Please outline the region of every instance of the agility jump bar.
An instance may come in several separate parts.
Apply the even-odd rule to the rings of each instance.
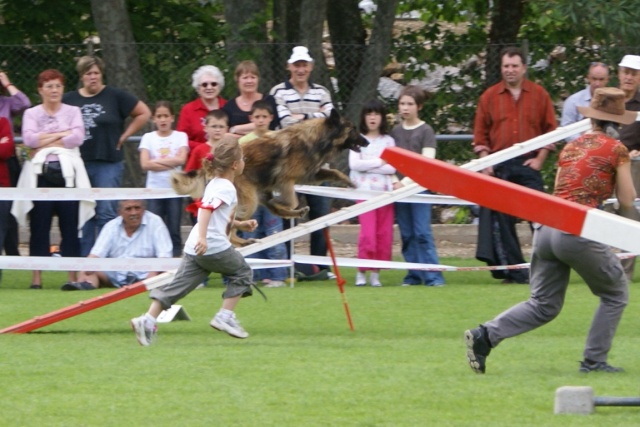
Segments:
[[[421,185],[413,183],[388,193],[382,194],[371,199],[294,227],[288,230],[268,236],[253,244],[245,247],[239,248],[239,252],[246,257],[271,247],[349,219],[364,213],[417,194],[425,190]],[[175,274],[173,270],[103,295],[48,314],[36,317],[29,321],[0,330],[0,333],[25,333],[106,305],[170,283]],[[460,167],[472,171],[478,171],[545,146],[582,131],[588,129],[590,122],[588,118],[581,121],[558,129],[496,153],[472,161]],[[438,190],[433,187],[425,186],[434,190],[472,201],[474,199]],[[412,175],[395,166],[408,176]],[[113,198],[121,199],[122,195]]]
[[[181,262],[181,258],[94,258],[72,257],[34,257],[0,256],[0,269],[13,270],[39,270],[62,271],[163,271],[176,270]],[[247,262],[253,270],[271,268],[288,267],[293,263],[289,260],[276,260],[248,258]]]

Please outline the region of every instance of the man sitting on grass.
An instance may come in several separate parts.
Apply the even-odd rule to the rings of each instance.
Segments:
[[[119,202],[119,216],[105,224],[88,256],[90,258],[172,258],[172,242],[167,227],[159,216],[145,210],[145,203],[141,200],[124,200]],[[109,271],[105,272],[89,271],[78,272],[78,282],[67,282],[60,288],[64,291],[85,290],[92,290],[102,287],[119,287],[132,284],[139,281],[156,275],[161,272],[133,271]]]

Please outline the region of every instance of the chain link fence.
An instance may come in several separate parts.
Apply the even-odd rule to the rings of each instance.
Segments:
[[[499,80],[499,68],[486,64],[488,46],[482,45],[409,43],[404,41],[394,41],[389,59],[378,83],[378,95],[386,100],[391,111],[395,111],[397,94],[405,84],[418,84],[428,91],[429,97],[421,113],[423,119],[441,135],[471,134],[477,99],[487,86],[486,82]],[[237,95],[233,74],[235,64],[244,59],[255,59],[261,70],[261,91],[266,94],[272,86],[288,78],[286,62],[294,45],[277,43],[251,44],[164,43],[160,44],[138,43],[136,47],[140,61],[142,76],[147,94],[135,94],[151,104],[160,99],[171,101],[179,112],[181,106],[196,97],[191,85],[191,76],[194,70],[205,63],[218,66],[225,76],[226,85],[222,92],[222,97],[231,98]],[[639,47],[596,46],[578,41],[571,45],[529,45],[526,41],[520,44],[529,57],[528,77],[547,89],[555,103],[559,118],[563,99],[586,86],[584,77],[591,62],[609,63],[612,74],[610,85],[618,85],[615,71],[622,55],[638,53]],[[57,67],[66,77],[67,90],[75,89],[78,81],[75,64],[77,57],[88,54],[101,55],[100,44],[66,44],[62,45],[3,45],[0,67],[7,72],[13,83],[27,94],[35,105],[39,102],[36,87],[36,76],[44,69]],[[333,45],[326,42],[310,51],[316,60],[312,79],[330,88],[336,106],[343,112],[351,102],[350,93],[358,83],[358,77],[370,71],[361,69],[366,51],[362,45]],[[468,137],[439,143],[438,158],[461,164],[474,157]],[[555,164],[551,158],[544,172],[546,182],[552,185]],[[139,177],[125,178],[126,184],[142,186],[143,180]],[[18,134],[20,120],[14,122]],[[132,154],[137,156],[137,150],[132,146]]]

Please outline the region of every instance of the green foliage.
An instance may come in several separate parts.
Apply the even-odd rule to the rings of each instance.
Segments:
[[[216,2],[196,2],[189,0],[155,0],[151,1],[128,1],[127,5],[135,39],[138,45],[143,77],[152,100],[165,99],[176,101],[178,105],[193,98],[194,93],[190,85],[192,72],[199,66],[211,62],[225,68],[224,51],[220,43],[224,35],[221,19],[222,5]],[[0,66],[7,70],[15,84],[37,103],[38,96],[35,87],[35,76],[44,69],[53,67],[61,70],[67,79],[67,88],[72,89],[76,80],[75,61],[78,57],[92,52],[100,54],[100,44],[93,46],[88,43],[96,34],[89,1],[69,0],[61,8],[58,3],[39,0],[29,0],[33,5],[26,14],[23,2],[5,2],[2,11],[3,23],[0,27],[0,40],[7,45]],[[163,43],[161,49],[149,43]]]
[[[635,44],[640,36],[640,23],[637,19],[638,2],[633,0],[614,0],[605,2],[592,0],[545,0],[543,1],[528,2],[529,12],[527,22],[531,25],[538,28],[540,35],[545,35],[555,42],[563,42],[579,36],[586,38],[595,43]]]

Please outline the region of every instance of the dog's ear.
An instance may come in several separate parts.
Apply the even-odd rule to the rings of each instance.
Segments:
[[[336,128],[340,126],[341,124],[341,120],[340,115],[336,109],[332,107],[330,114],[330,116],[328,117],[326,122],[327,126],[331,127],[332,128]]]

